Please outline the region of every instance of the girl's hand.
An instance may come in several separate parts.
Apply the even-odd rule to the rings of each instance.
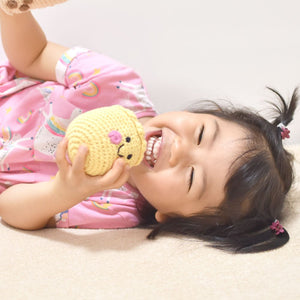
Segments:
[[[58,145],[56,156],[56,160],[59,170],[54,180],[54,191],[63,199],[68,199],[76,204],[97,192],[109,189],[118,188],[124,184],[128,180],[129,174],[129,166],[125,163],[123,159],[117,159],[110,170],[102,176],[90,176],[85,173],[84,168],[85,162],[88,152],[88,147],[84,145],[80,146],[77,154],[72,165],[66,160],[67,146],[68,142],[66,138]]]

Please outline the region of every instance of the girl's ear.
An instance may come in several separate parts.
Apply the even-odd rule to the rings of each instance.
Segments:
[[[155,218],[158,223],[164,223],[169,218],[168,216],[164,214],[159,212],[158,210],[155,214]]]

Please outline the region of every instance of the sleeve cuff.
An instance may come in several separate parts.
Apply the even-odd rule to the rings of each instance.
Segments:
[[[76,47],[68,49],[64,54],[63,54],[59,60],[56,65],[56,78],[57,82],[62,83],[60,84],[66,85],[65,76],[66,71],[68,66],[74,58],[80,54],[85,53],[91,51],[88,49],[79,47]]]

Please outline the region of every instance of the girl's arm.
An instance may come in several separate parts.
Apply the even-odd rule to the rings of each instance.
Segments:
[[[23,229],[32,230],[39,229],[45,227],[54,215],[68,209],[82,201],[88,197],[102,190],[116,188],[121,186],[128,180],[128,168],[122,159],[117,159],[111,170],[102,176],[91,177],[84,173],[84,163],[88,151],[86,147],[81,147],[74,161],[74,165],[70,165],[66,159],[67,142],[66,139],[58,145],[56,157],[59,171],[53,181],[31,184],[21,184],[15,185],[9,188],[0,195],[0,215],[5,222],[12,226]]]
[[[1,31],[3,47],[10,62],[18,71],[30,77],[45,80],[56,80],[55,71],[55,67],[57,62],[61,56],[67,49],[67,48],[47,41],[45,34],[30,12],[19,14],[12,16],[5,14],[0,8]]]

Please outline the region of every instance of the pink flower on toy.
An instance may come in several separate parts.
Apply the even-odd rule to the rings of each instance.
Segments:
[[[284,228],[283,227],[278,220],[275,220],[270,227],[271,229],[271,230],[275,231],[275,234],[278,235],[279,235],[279,234],[284,232]]]
[[[112,131],[108,134],[108,138],[109,137],[112,144],[116,144],[116,145],[120,143],[122,140],[122,136],[120,132],[114,130]]]

